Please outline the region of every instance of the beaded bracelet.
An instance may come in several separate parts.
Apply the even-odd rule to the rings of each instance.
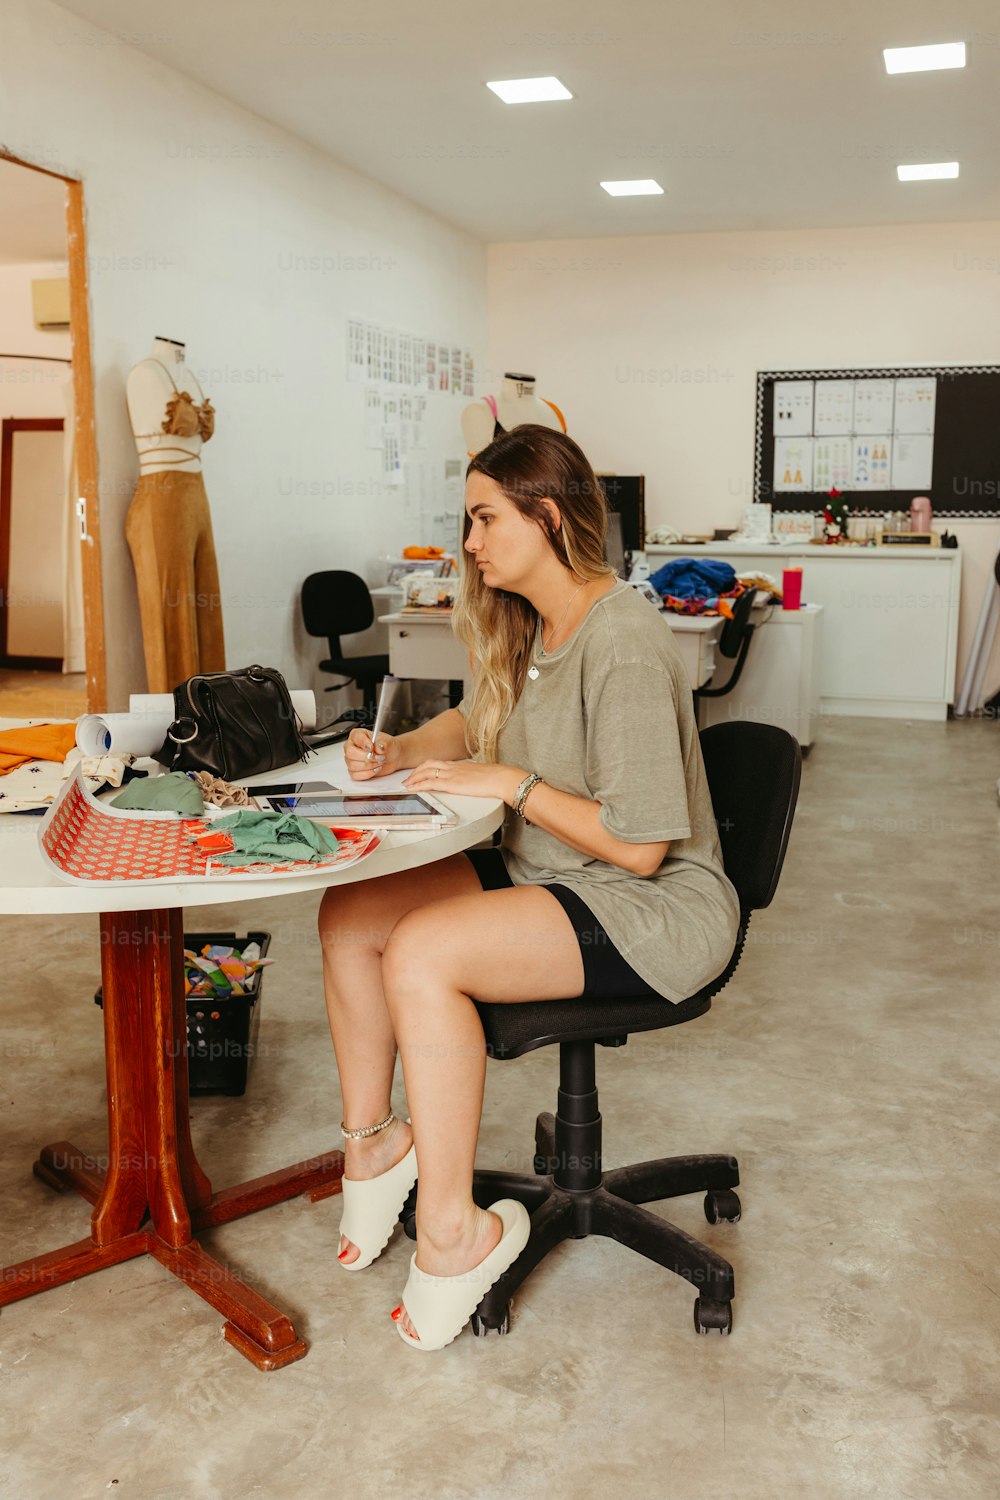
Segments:
[[[536,785],[543,782],[544,778],[536,773],[531,773],[522,780],[517,789],[512,806],[515,814],[521,818],[525,818],[524,809],[527,798]]]

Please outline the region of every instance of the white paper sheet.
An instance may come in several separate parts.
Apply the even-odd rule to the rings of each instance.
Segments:
[[[895,383],[894,433],[899,434],[932,435],[934,431],[936,402],[936,379],[932,377],[899,377]],[[927,480],[916,480],[916,484],[930,484],[929,472]]]
[[[797,491],[810,491],[813,487],[812,477],[813,461],[813,438],[806,436],[776,437],[774,447],[773,489],[776,494]]]
[[[813,489],[817,492],[826,492],[835,487],[842,491],[850,488],[853,474],[853,445],[851,437],[838,437],[815,438],[813,454]]]
[[[857,436],[853,444],[853,473],[849,489],[867,491],[886,490],[891,487],[892,439],[887,433]]]
[[[893,443],[892,464],[892,488],[904,490],[915,489],[929,489],[932,478],[934,436],[920,434],[895,436]]]
[[[818,436],[849,435],[852,430],[855,382],[849,379],[839,380],[820,380],[815,383],[814,418],[813,432]]]
[[[813,382],[809,380],[794,381],[778,381],[774,382],[773,431],[776,437],[796,435],[810,435],[813,430]]]
[[[852,431],[856,434],[875,435],[887,434],[892,431],[894,386],[895,382],[891,379],[860,379],[854,382],[854,407]]]

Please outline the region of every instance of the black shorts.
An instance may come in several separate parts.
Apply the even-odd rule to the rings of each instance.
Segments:
[[[542,886],[554,895],[571,921],[579,943],[585,976],[585,994],[592,999],[615,999],[628,996],[664,998],[636,973],[615,947],[604,928],[582,899],[573,891],[560,884],[553,883]],[[465,850],[484,890],[514,888],[514,883],[509,876],[500,848]]]

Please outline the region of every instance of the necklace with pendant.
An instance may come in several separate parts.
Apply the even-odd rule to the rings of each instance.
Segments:
[[[550,633],[549,638],[550,642],[555,638],[568,613],[570,606],[582,589],[586,587],[589,580],[584,581],[570,597],[565,608],[556,625]],[[537,667],[533,665],[528,670],[528,677],[532,680],[537,680],[540,674]],[[542,636],[540,648],[540,656],[544,658],[547,654],[544,639]]]

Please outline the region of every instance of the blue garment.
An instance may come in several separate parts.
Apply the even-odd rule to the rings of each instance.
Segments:
[[[680,599],[713,598],[731,591],[735,585],[736,573],[731,564],[714,558],[677,558],[668,562],[651,575],[649,582],[661,596],[669,595]]]

